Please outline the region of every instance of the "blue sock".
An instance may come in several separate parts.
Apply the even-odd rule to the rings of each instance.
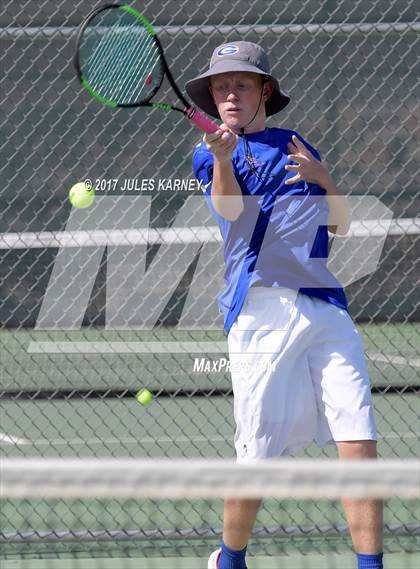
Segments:
[[[245,558],[247,547],[241,550],[237,551],[228,548],[221,539],[221,553],[218,565],[218,569],[247,569]]]
[[[364,554],[357,554],[358,569],[383,569],[383,554],[382,553],[378,554],[374,554],[370,555]]]

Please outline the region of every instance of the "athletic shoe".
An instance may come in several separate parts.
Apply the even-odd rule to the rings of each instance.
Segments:
[[[208,569],[218,569],[219,564],[219,560],[221,552],[221,549],[219,548],[210,555],[208,562]]]

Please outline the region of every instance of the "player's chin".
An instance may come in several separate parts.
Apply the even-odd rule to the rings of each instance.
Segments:
[[[228,112],[224,112],[222,115],[222,119],[225,125],[232,130],[238,131],[244,126],[245,122],[242,117],[240,112],[235,112],[232,111]]]

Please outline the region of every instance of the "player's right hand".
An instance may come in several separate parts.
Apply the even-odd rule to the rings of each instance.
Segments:
[[[233,132],[223,123],[215,133],[206,133],[203,138],[203,140],[208,150],[221,162],[227,162],[231,160],[232,154],[238,143],[238,136]]]

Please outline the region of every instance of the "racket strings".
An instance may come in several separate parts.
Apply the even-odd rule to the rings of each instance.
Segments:
[[[159,51],[153,39],[147,31],[133,16],[115,9],[100,14],[95,20],[91,22],[85,31],[85,40],[80,49],[81,68],[83,76],[94,90],[107,99],[116,101],[120,104],[139,103],[151,97],[163,78],[163,72],[161,68]]]
[[[119,37],[116,26],[110,27],[106,25],[106,18],[102,18],[99,22],[95,24],[95,28],[92,24],[90,31],[94,32],[93,37],[101,37],[99,42],[96,46],[91,56],[87,48],[85,53],[86,63],[86,69],[85,74],[87,75],[92,86],[97,88],[101,86],[100,80],[108,85],[113,81],[115,73],[118,68],[117,64],[122,56],[124,47],[122,43],[118,43]]]
[[[94,74],[91,79],[93,86],[98,90],[106,90],[107,95],[110,99],[114,99],[117,90],[122,88],[124,86],[118,81],[121,73],[120,64],[125,52],[125,46],[118,44],[110,47],[110,42],[105,42],[104,51],[105,53],[105,48],[110,56],[106,57],[102,54],[102,59],[99,59],[97,66],[93,70]]]
[[[121,78],[130,78],[134,64],[133,59],[135,52],[132,43],[133,39],[129,32],[123,31],[116,26],[111,32],[110,41],[113,41],[112,49],[109,50],[109,54],[105,56],[108,60],[111,73],[108,79],[110,86],[110,98],[114,99],[124,94],[127,81],[125,80],[121,81]],[[121,41],[122,33],[124,35]],[[112,39],[114,35],[115,40]]]
[[[147,50],[145,49],[148,38],[147,36],[143,42],[144,46],[138,49],[135,55],[137,56],[141,56],[143,60],[143,64],[138,67],[136,75],[133,75],[131,83],[128,84],[127,88],[129,92],[133,89],[137,81],[140,90],[137,94],[136,98],[138,98],[145,87],[149,87],[147,80],[149,77],[153,77],[153,73],[160,59],[150,59],[153,52],[154,45],[149,40],[149,45],[147,46]]]
[[[132,27],[133,28],[130,32],[130,39],[133,40],[130,49],[130,53],[126,53],[126,66],[122,70],[123,74],[127,72],[127,70],[131,63],[131,71],[137,67],[137,70],[133,73],[128,73],[129,81],[126,85],[126,92],[135,92],[136,83],[140,87],[140,91],[136,95],[137,99],[140,95],[142,90],[147,84],[145,80],[148,76],[152,75],[153,70],[158,62],[158,60],[152,60],[150,56],[152,55],[153,49],[155,46],[149,35],[142,29],[140,33],[144,35],[139,43],[137,36],[139,32],[139,27],[136,22]],[[142,65],[139,65],[138,61],[142,61]],[[153,65],[149,66],[151,61],[153,61]]]
[[[101,77],[107,77],[108,81],[112,80],[112,73],[116,68],[115,64],[118,57],[122,54],[122,49],[120,54],[116,51],[116,47],[118,40],[118,35],[115,26],[107,29],[105,19],[102,18],[101,21],[93,26],[90,31],[94,32],[93,37],[99,36],[101,41],[96,45],[92,56],[87,57],[90,81],[94,87]],[[114,54],[114,59],[109,55]]]
[[[121,30],[119,26],[115,28],[114,33],[118,38],[119,42],[118,51],[114,54],[115,59],[113,73],[110,80],[114,87],[110,92],[110,98],[115,99],[126,99],[128,93],[132,93],[135,99],[139,97],[144,87],[140,82],[140,78],[145,74],[145,67],[152,48],[150,40],[147,47],[149,37],[144,32],[142,40],[138,41],[138,34],[136,29],[128,30]],[[125,34],[124,35],[121,42],[121,34]],[[139,61],[144,63],[139,66]]]

